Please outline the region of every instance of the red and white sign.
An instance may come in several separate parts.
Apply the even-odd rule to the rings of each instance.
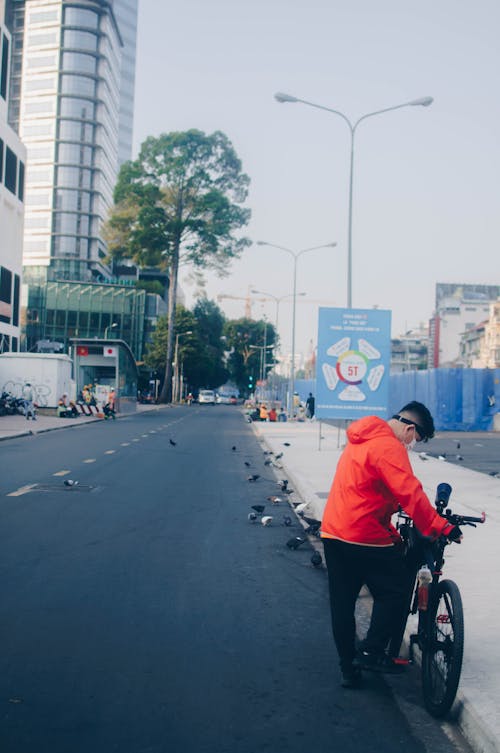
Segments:
[[[78,356],[88,356],[88,347],[86,346],[77,346],[77,351],[76,351]]]
[[[103,350],[103,355],[107,357],[112,357],[116,358],[117,356],[117,348],[115,347],[104,347]]]

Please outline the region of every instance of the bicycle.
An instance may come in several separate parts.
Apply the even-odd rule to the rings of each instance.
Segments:
[[[440,580],[443,573],[445,549],[451,542],[442,536],[432,543],[420,534],[409,517],[400,509],[397,526],[405,547],[405,559],[408,569],[409,595],[403,624],[391,640],[389,652],[396,662],[406,663],[398,657],[409,614],[418,614],[418,629],[410,638],[408,663],[414,663],[414,646],[419,647],[421,654],[421,670],[424,705],[431,715],[438,718],[445,716],[451,708],[455,699],[461,675],[464,643],[464,626],[462,600],[458,586],[451,579]],[[483,511],[481,518],[456,514],[447,506],[452,489],[448,483],[440,483],[437,488],[435,504],[438,513],[452,524],[461,527],[468,525],[473,527],[485,522],[486,516]],[[431,571],[428,575],[425,566]]]

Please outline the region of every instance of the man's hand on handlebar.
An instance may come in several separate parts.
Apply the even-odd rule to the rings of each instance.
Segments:
[[[446,535],[446,537],[449,541],[460,544],[462,540],[463,536],[461,529],[455,525]]]

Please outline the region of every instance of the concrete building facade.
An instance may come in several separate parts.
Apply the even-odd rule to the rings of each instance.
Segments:
[[[460,365],[460,345],[462,333],[475,327],[489,316],[490,303],[497,300],[500,294],[500,285],[483,285],[439,283],[436,286],[436,303],[435,312],[430,322],[429,333],[429,340],[428,363],[429,368],[446,367]]]

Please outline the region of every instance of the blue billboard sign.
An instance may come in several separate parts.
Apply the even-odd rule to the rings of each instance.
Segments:
[[[316,393],[316,416],[320,419],[353,419],[368,415],[387,416],[389,384],[391,312],[386,310],[366,309],[320,308],[319,313]]]

